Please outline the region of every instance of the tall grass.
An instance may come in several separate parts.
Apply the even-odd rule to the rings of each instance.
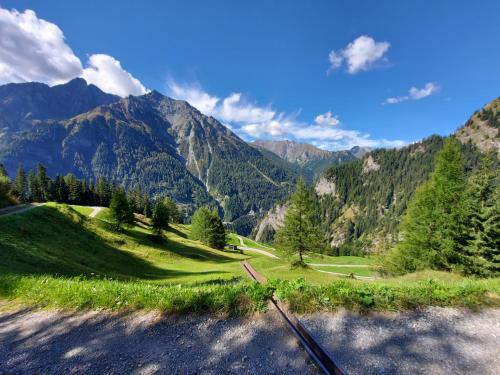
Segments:
[[[319,311],[334,311],[340,308],[358,311],[392,311],[422,308],[429,306],[449,306],[475,308],[482,306],[500,306],[500,279],[478,280],[467,279],[451,282],[428,280],[390,282],[365,282],[353,280],[337,280],[328,285],[318,286],[308,284],[302,279],[291,281],[275,280],[265,285],[249,282],[231,282],[198,284],[191,285],[181,284],[173,286],[157,285],[141,281],[122,281],[106,279],[95,279],[79,277],[29,276],[0,275],[0,298],[14,300],[20,303],[33,306],[77,309],[146,310],[157,310],[176,313],[225,313],[233,315],[243,315],[266,310],[267,303],[273,292],[295,312],[304,313]]]

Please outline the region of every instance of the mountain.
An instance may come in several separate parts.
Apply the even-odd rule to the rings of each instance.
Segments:
[[[250,144],[259,149],[264,149],[273,153],[282,159],[299,166],[307,177],[314,179],[319,176],[324,169],[332,165],[344,163],[355,159],[355,156],[348,151],[329,151],[320,149],[310,144],[302,143],[294,141],[284,140],[279,141],[267,140],[255,140]]]
[[[354,146],[349,151],[352,155],[359,159],[360,158],[361,158],[367,153],[371,151],[371,148],[368,147]]]
[[[288,196],[297,175],[294,169],[265,155],[242,140],[214,118],[205,116],[186,102],[169,98],[155,91],[136,97],[120,98],[106,94],[82,80],[74,80],[64,85],[52,87],[31,83],[0,86],[0,113],[2,126],[0,140],[0,162],[4,163],[10,175],[14,175],[19,164],[30,170],[39,162],[45,165],[52,176],[69,172],[93,182],[99,177],[105,177],[129,189],[140,186],[153,195],[169,195],[190,209],[205,204],[217,204],[226,222],[233,223],[234,229],[238,229],[238,221],[244,221],[244,228],[251,228],[256,222],[256,216],[267,211],[275,202]]]
[[[93,85],[88,85],[84,79],[76,78],[64,84],[51,87],[45,84],[34,82],[19,84],[12,83],[0,86],[0,129],[7,128],[11,131],[29,128],[36,120],[58,120],[72,117],[76,115],[90,110],[100,105],[113,103],[119,100],[118,96],[105,93]]]
[[[334,253],[339,254],[358,254],[383,251],[397,240],[399,222],[406,209],[408,203],[417,187],[428,179],[433,169],[435,156],[443,145],[444,137],[434,135],[417,143],[398,149],[379,149],[368,152],[361,158],[348,163],[333,166],[325,170],[315,185],[318,200],[320,220]],[[478,165],[482,152],[491,152],[499,156],[500,148],[500,100],[496,99],[474,114],[469,121],[453,135],[461,141],[463,154],[466,164],[466,172],[470,173]],[[253,233],[257,240],[269,240],[280,225],[284,216],[283,208],[287,204],[282,202],[270,210],[255,229]]]

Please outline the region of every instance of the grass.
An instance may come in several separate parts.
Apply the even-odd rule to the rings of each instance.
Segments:
[[[89,216],[93,210],[93,207],[75,205],[71,205],[71,206],[75,211],[84,216]],[[52,203],[51,205],[53,205]]]
[[[431,279],[417,280],[396,279],[384,281],[369,282],[352,280],[336,280],[327,285],[317,286],[311,285],[302,280],[288,281],[274,280],[274,287],[279,298],[288,303],[291,310],[295,312],[304,313],[319,311],[334,311],[340,308],[365,312],[370,311],[395,311],[424,308],[430,306],[457,307],[476,308],[480,306],[500,306],[500,279],[465,279],[449,281]]]
[[[121,280],[141,280],[157,283],[189,283],[244,278],[239,262],[249,256],[215,250],[187,238],[188,228],[184,226],[173,226],[161,243],[152,238],[147,224],[141,217],[135,226],[124,229],[122,233],[115,232],[110,222],[107,210],[101,211],[96,219],[89,219],[70,206],[52,204],[34,209],[24,213],[0,218],[1,231],[0,236],[0,272],[19,274],[47,274],[56,276],[101,275]]]
[[[223,312],[231,314],[244,314],[265,310],[269,297],[274,290],[294,311],[307,312],[322,310],[331,311],[341,307],[357,310],[392,310],[423,307],[431,305],[472,307],[483,305],[499,305],[499,280],[474,280],[447,273],[425,272],[400,278],[367,282],[340,278],[319,272],[313,268],[342,273],[370,274],[371,267],[358,267],[374,263],[370,258],[309,256],[306,262],[313,263],[353,265],[349,267],[322,266],[291,269],[287,259],[272,259],[261,254],[220,251],[212,249],[189,239],[189,225],[173,225],[161,242],[151,236],[148,221],[139,215],[136,224],[118,233],[113,229],[108,210],[102,210],[94,219],[88,218],[91,208],[49,204],[20,214],[0,217],[0,299],[7,300],[16,305],[81,309],[110,309],[114,310],[151,309],[172,312]],[[270,280],[267,285],[259,285],[248,281],[240,266],[242,259],[248,259],[255,268]],[[244,239],[247,246],[258,247],[250,240]],[[230,235],[230,241],[239,241],[235,235]]]

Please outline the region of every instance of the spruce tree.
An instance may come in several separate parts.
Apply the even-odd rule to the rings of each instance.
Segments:
[[[225,229],[216,209],[211,210],[207,207],[201,207],[194,213],[192,218],[191,233],[190,235],[192,239],[198,240],[211,247],[218,249],[224,248],[226,241],[226,234]]]
[[[152,213],[152,218],[151,220],[153,232],[155,235],[160,236],[162,231],[163,230],[168,228],[169,218],[169,213],[168,209],[164,203],[162,199],[157,199],[154,205]]]
[[[297,183],[295,192],[291,195],[290,205],[285,215],[283,227],[278,230],[276,234],[276,245],[290,255],[298,255],[300,260],[300,264],[304,264],[303,257],[306,252],[321,252],[324,248],[324,243],[322,234],[319,228],[319,224],[315,210],[315,205],[314,192],[306,186],[303,179],[299,179]]]
[[[134,220],[133,210],[128,201],[125,192],[121,187],[115,190],[113,195],[109,206],[110,210],[111,216],[115,224],[117,230],[121,230],[123,224],[132,224]]]
[[[464,268],[466,274],[485,276],[496,276],[500,271],[500,198],[499,173],[498,168],[495,168],[492,157],[485,157],[479,169],[472,174],[469,179],[466,196],[467,198],[467,227],[469,231],[469,238],[465,247],[465,255],[467,258]]]
[[[28,178],[29,192],[29,199],[34,202],[41,202],[42,200],[41,190],[40,189],[38,180],[34,171],[30,170]]]
[[[9,204],[9,193],[11,189],[11,185],[6,171],[3,165],[3,164],[0,163],[0,207],[5,204]]]
[[[175,223],[182,223],[182,218],[177,206],[174,201],[170,197],[166,197],[164,200],[164,204],[168,210],[169,214],[169,218],[170,222]]]
[[[21,166],[17,170],[15,179],[13,185],[13,189],[14,193],[18,198],[20,202],[27,202],[29,198],[28,186],[28,182],[25,171]]]
[[[49,200],[49,193],[50,189],[49,188],[50,180],[47,174],[47,170],[41,163],[37,163],[37,181],[39,192],[40,199],[41,201],[45,201]]]
[[[411,272],[427,268],[444,270],[461,269],[465,261],[462,250],[467,238],[465,224],[466,211],[465,200],[465,189],[466,185],[463,160],[459,142],[453,138],[449,138],[445,142],[443,147],[436,157],[435,167],[430,179],[418,188],[409,204],[401,225],[400,231],[402,239],[395,248],[391,250],[387,259],[390,271],[397,273]]]

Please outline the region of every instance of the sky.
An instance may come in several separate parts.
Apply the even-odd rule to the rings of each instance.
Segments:
[[[434,134],[448,135],[462,125],[473,112],[500,95],[499,1],[442,0],[438,1],[260,1],[188,1],[0,1],[0,83],[35,81],[56,85],[80,76],[107,92],[122,96],[143,94],[152,90],[187,101],[204,113],[215,117],[245,140],[262,139],[289,139],[310,143],[329,150],[346,149],[356,145],[370,147],[399,147]]]

